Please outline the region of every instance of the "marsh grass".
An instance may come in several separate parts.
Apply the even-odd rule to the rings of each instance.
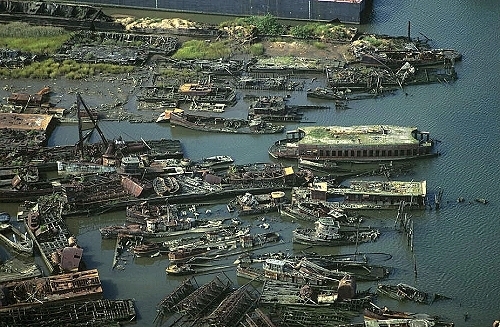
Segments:
[[[71,33],[59,27],[47,26],[34,26],[21,22],[15,22],[4,25],[0,25],[0,47],[33,53],[34,54],[53,54],[71,37]]]
[[[231,43],[226,40],[213,42],[209,42],[201,40],[190,40],[183,43],[181,47],[172,55],[172,58],[185,60],[188,59],[213,59],[226,58],[231,55]]]
[[[81,63],[71,60],[66,60],[62,62],[57,62],[52,59],[47,59],[47,60],[36,62],[21,68],[12,69],[6,68],[0,68],[0,75],[9,78],[21,78],[44,79],[51,79],[64,76],[69,79],[81,79],[99,74],[116,74],[132,72],[135,67],[133,66],[108,64],[99,63],[95,64]]]

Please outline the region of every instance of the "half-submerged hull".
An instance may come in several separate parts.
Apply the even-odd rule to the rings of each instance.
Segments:
[[[170,115],[170,122],[172,126],[180,126],[194,130],[209,132],[229,133],[238,134],[268,134],[281,133],[284,129],[284,125],[276,125],[268,122],[255,120],[251,121],[240,119],[232,119],[220,117],[193,115],[184,113],[172,112]]]
[[[0,241],[4,242],[7,245],[15,251],[21,254],[30,256],[33,255],[33,242],[27,235],[22,233],[15,227],[10,224],[0,224]]]

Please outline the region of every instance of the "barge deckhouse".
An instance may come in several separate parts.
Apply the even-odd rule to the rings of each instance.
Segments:
[[[429,132],[422,131],[415,127],[406,127],[386,125],[365,125],[363,126],[310,126],[302,127],[296,130],[287,132],[287,139],[276,141],[269,149],[269,154],[276,159],[299,159],[313,160],[321,162],[327,160],[337,162],[363,162],[394,161],[436,156],[435,141],[430,138]]]
[[[345,198],[340,205],[342,208],[363,209],[395,209],[399,207],[401,203],[405,203],[405,206],[409,206],[413,208],[425,208],[427,201],[427,184],[425,180],[421,181],[397,181],[353,180],[348,188],[332,188],[327,191],[331,194],[341,195]]]

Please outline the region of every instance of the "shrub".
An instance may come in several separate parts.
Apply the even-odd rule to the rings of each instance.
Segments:
[[[258,56],[263,55],[265,51],[264,47],[262,43],[254,43],[256,44],[252,44],[249,48],[250,53],[254,56]]]
[[[33,53],[34,54],[53,54],[71,37],[71,33],[67,32],[62,28],[50,26],[33,26],[26,23],[18,22],[0,25],[0,47]]]
[[[322,50],[326,48],[326,44],[322,42],[314,42],[313,45],[315,48]]]
[[[207,43],[206,41],[196,40],[191,40],[184,43],[172,56],[172,58],[177,59],[215,59],[227,57],[231,54],[230,44],[226,41],[222,41],[214,42]]]
[[[237,18],[233,21],[221,23],[219,26],[221,27],[238,26],[249,27],[254,26],[257,30],[257,34],[262,35],[273,35],[273,36],[285,34],[287,30],[286,26],[280,24],[276,17],[269,14],[266,15]]]
[[[117,74],[131,72],[135,69],[135,66],[107,64],[96,64],[80,63],[70,60],[66,60],[62,62],[56,62],[52,59],[48,59],[41,62],[35,62],[22,68],[10,69],[0,69],[0,75],[2,76],[14,78],[25,77],[23,78],[52,79],[60,76],[64,76],[70,79],[79,79],[95,75],[97,73]]]

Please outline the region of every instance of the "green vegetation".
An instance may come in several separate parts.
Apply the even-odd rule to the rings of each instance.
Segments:
[[[306,135],[312,138],[321,139],[329,138],[331,136],[331,132],[327,129],[323,128],[318,127],[320,128],[313,128],[308,130]]]
[[[224,40],[214,41],[191,40],[186,42],[172,55],[173,59],[187,60],[192,59],[211,59],[228,58],[236,51],[241,51],[256,56],[261,56],[266,53],[263,43],[256,43],[259,36],[263,36],[269,41],[291,41],[286,35],[291,35],[295,38],[308,39],[316,39],[312,44],[318,49],[324,49],[326,45],[321,42],[327,40],[349,39],[355,31],[340,25],[317,23],[308,23],[291,27],[283,25],[275,16],[267,15],[244,17],[221,23],[219,27],[227,32],[230,37]],[[49,56],[56,53],[60,47],[72,37],[71,33],[62,28],[50,26],[34,26],[20,22],[0,26],[0,47]],[[37,62],[22,68],[14,69],[0,68],[0,75],[15,78],[19,77],[40,78],[55,78],[61,76],[74,79],[79,79],[101,73],[113,74],[133,71],[134,67],[108,64],[86,64],[68,60],[60,63],[50,59],[42,62]],[[108,45],[120,45],[120,41],[112,39],[104,39],[101,44]],[[84,55],[84,59],[91,60],[95,57],[94,53],[89,52]],[[162,22],[160,18],[150,19],[150,23]],[[140,41],[136,41],[129,45],[139,45]],[[174,74],[174,72],[163,72],[167,75]],[[241,41],[234,42],[234,36]],[[81,40],[80,43],[85,44],[87,40]],[[369,41],[376,43],[376,39]]]
[[[350,40],[354,35],[354,31],[345,27],[344,25],[325,24],[325,23],[314,22],[312,23],[306,23],[308,24],[294,26],[290,28],[290,34],[295,37],[304,39],[311,38],[325,39],[338,40]]]
[[[249,49],[250,53],[254,56],[258,56],[263,55],[265,51],[264,47],[262,43],[257,43],[250,45]]]
[[[319,42],[313,42],[313,46],[318,49],[321,50],[325,49],[326,47],[325,43]]]
[[[214,59],[223,58],[227,57],[231,55],[231,45],[229,41],[225,41],[209,42],[198,40],[191,40],[184,43],[176,52],[171,58],[178,59]]]
[[[283,66],[300,68],[305,69],[321,69],[322,66],[318,59],[300,58],[291,55],[289,56],[279,56],[259,58],[256,64],[269,67],[276,67]]]
[[[362,41],[367,43],[371,45],[372,47],[376,48],[380,48],[389,49],[394,48],[394,45],[390,39],[379,39],[372,35],[373,36],[367,36],[363,37]]]
[[[48,55],[55,54],[62,45],[71,38],[72,34],[60,27],[46,26],[33,26],[26,23],[16,22],[5,25],[0,25],[0,47],[22,51],[40,55]],[[66,60],[62,62],[57,62],[52,59],[48,59],[40,62],[35,62],[21,68],[0,68],[0,76],[11,78],[30,78],[43,79],[56,78],[62,76],[72,79],[80,79],[102,73],[115,74],[134,71],[134,66],[107,64],[96,64],[78,63],[72,60]],[[87,53],[86,58],[91,59],[93,53]]]
[[[134,70],[133,66],[106,64],[96,64],[78,63],[72,60],[66,60],[62,62],[57,62],[52,59],[48,59],[40,62],[35,62],[22,68],[11,69],[7,68],[0,68],[0,75],[9,78],[24,78],[43,79],[56,78],[62,76],[71,79],[80,79],[102,73],[114,74],[130,72]]]
[[[234,28],[238,26],[242,26],[246,31],[250,31],[254,34],[265,36],[276,36],[285,34],[288,28],[278,22],[277,18],[269,14],[261,16],[251,16],[247,17],[237,18],[235,20],[224,22],[219,25],[222,28]]]
[[[272,36],[291,35],[296,38],[305,39],[315,38],[320,39],[343,40],[349,40],[354,36],[355,30],[348,28],[343,25],[338,25],[327,23],[313,22],[289,27],[279,23],[278,19],[269,14],[262,16],[252,16],[234,19],[234,20],[221,23],[219,27],[227,31],[228,29],[234,35],[246,37],[251,36]]]
[[[50,26],[33,26],[26,23],[19,22],[15,22],[4,25],[0,25],[0,47],[33,53],[34,54],[53,54],[70,38],[71,34],[62,28]]]
[[[190,80],[196,79],[198,76],[198,71],[196,71],[192,69],[178,69],[168,68],[164,68],[159,71],[160,75],[168,79]]]

